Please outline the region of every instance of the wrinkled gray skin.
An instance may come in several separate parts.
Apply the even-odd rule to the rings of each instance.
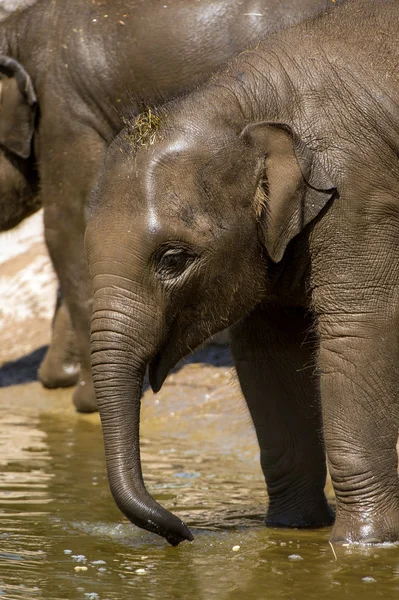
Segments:
[[[190,350],[226,326],[232,326],[232,347],[240,384],[255,424],[270,501],[265,523],[275,526],[316,527],[333,522],[323,491],[326,476],[325,449],[338,505],[331,540],[337,543],[372,543],[399,540],[399,492],[396,445],[399,420],[399,346],[397,336],[399,316],[399,70],[399,3],[395,0],[355,0],[327,16],[275,35],[236,58],[224,72],[182,100],[162,108],[157,143],[134,151],[127,140],[129,131],[122,131],[110,148],[92,200],[86,238],[87,255],[93,279],[92,360],[94,381],[103,426],[109,481],[118,506],[134,524],[164,536],[172,545],[193,537],[185,525],[154,501],[144,487],[140,465],[139,442],[140,393],[147,365],[154,392],[160,388],[169,370]]]
[[[35,5],[6,19],[0,26],[1,113],[0,120],[0,231],[12,227],[39,207],[37,192],[39,181],[44,212],[46,242],[61,286],[64,302],[59,305],[54,320],[53,342],[39,373],[43,383],[49,387],[74,384],[79,376],[74,401],[79,411],[97,410],[90,372],[89,335],[92,295],[83,248],[86,197],[93,184],[107,145],[123,125],[122,114],[137,114],[139,106],[164,101],[199,83],[208,74],[260,36],[335,6],[332,0],[245,0],[234,2],[227,0],[171,0],[165,4],[156,0],[69,0],[65,2],[39,0]]]

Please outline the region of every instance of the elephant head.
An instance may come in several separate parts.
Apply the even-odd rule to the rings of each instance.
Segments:
[[[155,502],[144,487],[139,455],[139,410],[143,377],[147,366],[153,391],[159,390],[169,370],[184,356],[210,336],[238,321],[267,295],[267,268],[270,260],[279,262],[287,245],[326,204],[334,192],[333,186],[321,165],[287,124],[262,122],[244,126],[239,131],[227,128],[205,135],[191,126],[165,129],[157,143],[132,152],[128,132],[122,132],[111,147],[101,176],[92,197],[86,234],[86,249],[94,285],[94,307],[92,323],[92,364],[94,381],[103,427],[108,474],[112,491],[118,506],[134,524],[164,536],[172,545],[193,537],[185,525]]]
[[[32,141],[35,125],[37,106],[36,97],[30,77],[23,67],[15,60],[5,56],[0,56],[0,232],[16,226],[20,221],[40,208],[37,193],[38,182],[35,164],[32,154]]]

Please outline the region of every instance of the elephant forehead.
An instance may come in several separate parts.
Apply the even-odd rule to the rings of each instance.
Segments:
[[[210,233],[218,234],[222,230],[230,229],[234,224],[237,213],[236,199],[237,191],[233,189],[242,174],[243,167],[242,154],[240,161],[236,160],[238,152],[234,144],[221,145],[219,140],[210,139],[206,142],[201,138],[201,145],[196,138],[188,136],[159,144],[151,151],[146,153],[145,160],[139,166],[145,191],[145,204],[149,229],[154,231],[169,224],[175,227],[181,226],[200,231],[206,235]]]
[[[154,147],[152,152],[143,154],[144,160],[143,164],[146,174],[146,185],[149,193],[157,193],[159,184],[163,189],[172,187],[182,191],[187,188],[192,194],[203,188],[209,188],[224,180],[229,173],[240,170],[243,165],[243,152],[242,143],[236,135],[226,135],[224,131],[207,133],[201,130],[180,135],[172,140],[163,140]]]
[[[153,217],[158,216],[158,220],[163,224],[170,223],[175,227],[180,225],[193,230],[198,230],[205,233],[216,232],[220,229],[227,229],[234,216],[232,208],[229,203],[224,201],[222,187],[217,185],[211,187],[207,182],[203,182],[197,174],[187,173],[186,177],[181,179],[167,178],[157,187],[157,193],[147,198],[147,207],[148,215]]]
[[[172,235],[178,234],[182,235],[184,231],[191,232],[195,232],[202,238],[217,233],[220,229],[227,230],[227,223],[228,219],[226,213],[222,211],[217,211],[212,204],[193,202],[192,195],[185,193],[180,195],[176,190],[171,193],[165,192],[161,201],[157,202],[148,202],[146,208],[146,215],[147,227],[149,231],[154,233],[161,232]]]

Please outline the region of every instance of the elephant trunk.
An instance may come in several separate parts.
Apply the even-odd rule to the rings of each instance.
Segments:
[[[146,366],[156,351],[162,324],[155,317],[156,312],[141,300],[136,300],[141,296],[129,290],[123,289],[112,282],[97,289],[95,293],[92,323],[92,367],[94,384],[102,423],[107,469],[111,491],[119,508],[133,524],[164,537],[172,545],[177,545],[185,539],[192,540],[193,536],[185,524],[155,501],[146,489],[142,476],[139,434],[141,394]]]

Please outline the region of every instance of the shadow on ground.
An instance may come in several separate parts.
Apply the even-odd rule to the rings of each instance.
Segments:
[[[37,372],[47,350],[48,346],[46,345],[40,347],[28,354],[21,357],[16,360],[4,363],[0,368],[0,388],[32,382],[38,380]]]
[[[45,345],[40,347],[28,354],[21,357],[16,360],[4,363],[0,368],[0,388],[23,384],[39,380],[37,372],[49,346]],[[172,371],[174,373],[180,370],[186,363],[199,363],[221,367],[228,367],[233,365],[229,346],[223,346],[211,344],[199,349],[178,364]]]

